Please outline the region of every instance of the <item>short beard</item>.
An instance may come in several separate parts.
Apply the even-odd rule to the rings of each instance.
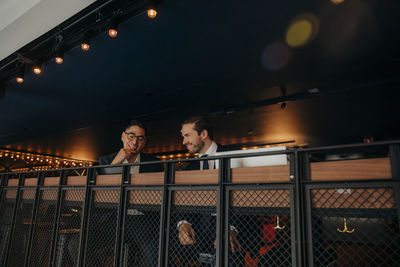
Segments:
[[[191,152],[189,149],[189,152],[193,154],[198,153],[199,153],[199,152],[204,146],[204,141],[200,140],[201,141],[197,144],[192,144],[193,149]]]

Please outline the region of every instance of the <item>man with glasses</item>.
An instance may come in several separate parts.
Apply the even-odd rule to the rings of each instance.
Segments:
[[[126,128],[121,134],[121,138],[123,146],[119,151],[109,155],[101,157],[99,160],[99,165],[110,165],[128,163],[136,163],[152,161],[158,161],[159,159],[153,156],[140,152],[144,149],[146,142],[146,131],[143,124],[137,120],[133,120]],[[137,165],[131,167],[131,173],[135,173],[156,172],[162,171],[161,164],[157,164],[153,165],[143,165],[139,166]]]

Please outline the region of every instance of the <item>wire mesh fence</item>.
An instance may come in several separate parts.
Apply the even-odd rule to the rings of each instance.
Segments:
[[[68,266],[72,267],[78,265],[79,248],[82,218],[82,213],[84,202],[84,196],[85,190],[82,189],[78,190],[70,190],[62,190],[62,200],[58,226],[58,230],[56,234],[55,257],[55,266]]]
[[[224,170],[214,173],[222,183],[208,184],[144,184],[129,184],[129,173],[106,175],[99,177],[95,171],[88,169],[85,176],[78,174],[74,176],[61,172],[59,177],[43,177],[55,178],[51,186],[33,184],[33,178],[27,186],[24,175],[15,175],[0,186],[0,266],[151,266],[181,267],[226,265],[250,267],[283,266],[399,266],[400,258],[399,204],[400,188],[399,180],[384,175],[378,181],[373,174],[368,176],[370,180],[362,180],[346,182],[326,180],[326,172],[319,163],[311,172],[319,168],[321,174],[319,180],[306,180],[309,174],[292,172],[293,167],[283,166],[286,170],[284,180],[275,179],[275,173],[280,172],[281,168],[271,168],[271,172],[264,176],[263,167],[249,172],[245,167],[241,170],[244,178],[237,180],[238,171],[229,173]],[[166,173],[149,174],[142,179],[155,177],[173,181],[173,169],[169,172],[167,163]],[[336,180],[335,164],[329,162],[329,171]],[[383,163],[395,174],[396,170],[385,159]],[[252,174],[257,175],[252,182],[246,182]],[[183,171],[179,179],[185,179]],[[40,184],[46,181],[37,178]]]
[[[3,191],[1,203],[0,208],[0,264],[4,267],[7,251],[7,244],[8,244],[11,232],[12,220],[14,208],[16,203],[17,191],[16,189],[8,189]]]
[[[44,190],[40,191],[39,204],[37,213],[36,224],[34,225],[34,229],[32,243],[32,249],[29,261],[29,266],[49,266],[51,258],[51,246],[53,238],[53,230],[55,225],[57,202],[58,190],[55,189],[51,190]]]
[[[114,266],[116,254],[115,248],[116,240],[119,200],[120,190],[102,190],[94,189],[91,193],[91,201],[89,211],[85,260],[84,266]]]
[[[7,266],[11,267],[20,266],[24,266],[25,260],[27,255],[29,242],[30,227],[32,223],[35,199],[36,191],[37,190],[25,189],[20,192],[18,204],[16,207],[16,216],[12,235],[11,246],[10,251],[8,257],[8,262]]]
[[[290,266],[292,262],[291,255],[291,236],[290,213],[290,190],[277,189],[275,190],[232,190],[230,196],[231,202],[229,223],[230,227],[229,232],[229,266]]]
[[[168,266],[215,266],[215,251],[216,229],[216,191],[205,190],[179,191],[172,192],[173,203],[171,209],[169,247],[169,255]]]
[[[313,260],[315,266],[397,266],[400,261],[400,240],[398,216],[396,209],[394,189],[389,187],[379,188],[353,188],[311,189],[312,209],[312,220]]]
[[[127,206],[125,213],[125,219],[123,251],[123,266],[149,266],[153,267],[158,265],[159,251],[160,220],[160,216],[162,197],[162,192],[153,190],[149,191],[139,190],[131,190],[133,191],[128,191]]]

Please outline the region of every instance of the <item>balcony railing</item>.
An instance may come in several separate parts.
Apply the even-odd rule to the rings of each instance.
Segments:
[[[219,170],[175,171],[176,161],[152,162],[140,164],[162,164],[165,172],[130,174],[131,165],[101,166],[34,172],[0,174],[0,266],[256,266],[396,266],[400,261],[400,141],[327,147],[209,157],[218,162]],[[289,162],[284,165],[231,168],[231,158],[264,156],[286,154]],[[122,171],[118,174],[97,174],[114,168]],[[179,160],[185,162],[199,159]]]

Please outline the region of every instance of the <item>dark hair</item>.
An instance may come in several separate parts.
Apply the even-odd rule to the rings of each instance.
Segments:
[[[213,139],[213,130],[212,126],[210,122],[206,117],[202,116],[193,116],[183,122],[182,125],[194,123],[194,130],[196,130],[199,135],[203,130],[207,130],[209,138],[212,139]]]
[[[145,126],[141,121],[137,120],[133,120],[125,127],[125,131],[129,128],[133,126],[137,126],[143,129],[144,129],[146,136],[147,134],[147,130]]]

